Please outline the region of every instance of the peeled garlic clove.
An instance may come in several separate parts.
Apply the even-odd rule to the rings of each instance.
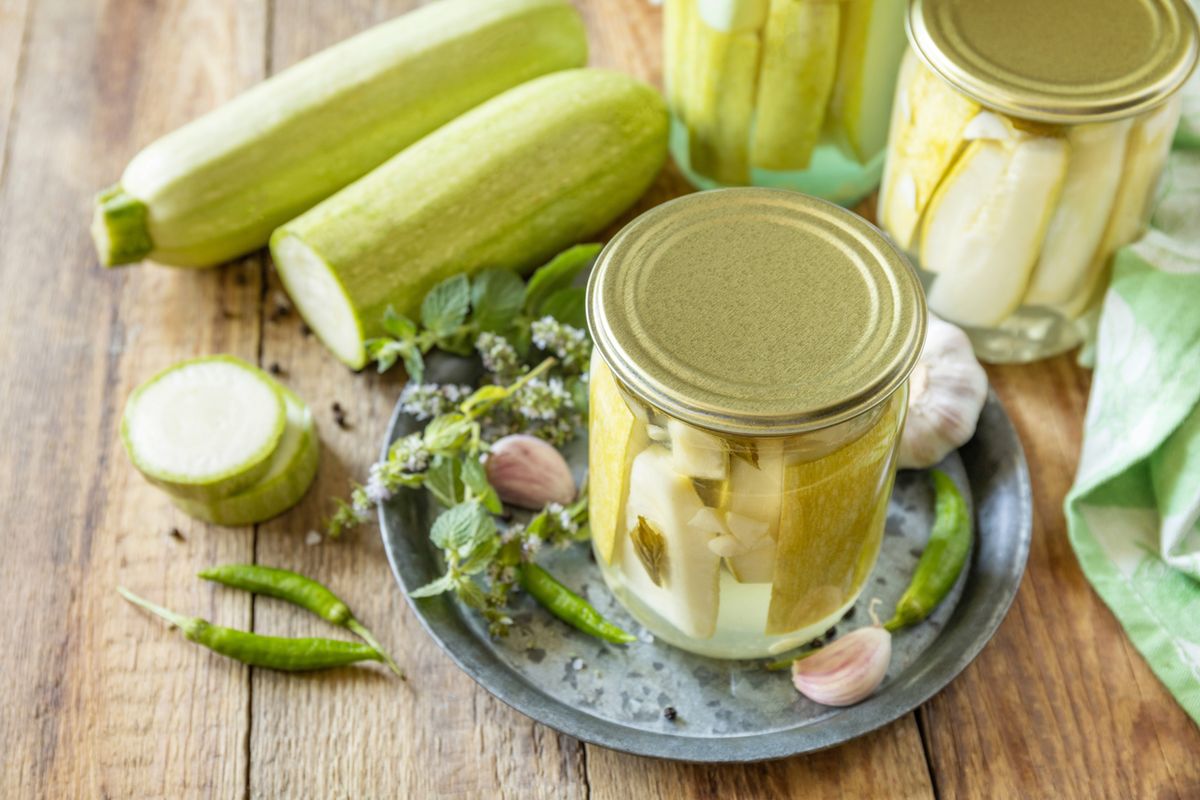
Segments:
[[[871,626],[852,631],[812,654],[794,662],[792,668],[793,683],[799,692],[815,702],[829,706],[847,706],[855,704],[873,694],[882,682],[888,667],[891,655],[891,634],[881,627]]]
[[[952,451],[967,442],[974,434],[978,420],[987,396],[988,382],[986,373],[975,357],[970,341],[964,331],[930,314],[924,351],[911,376],[908,414],[899,449],[898,464],[900,468],[926,468],[936,464]]]
[[[516,434],[503,437],[492,445],[485,462],[486,473],[489,482],[504,502],[518,507],[537,510],[552,502],[566,505],[574,500],[576,493],[574,481],[566,461],[556,448],[542,440],[528,434]]]

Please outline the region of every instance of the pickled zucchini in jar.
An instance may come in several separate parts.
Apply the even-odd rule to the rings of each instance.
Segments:
[[[971,20],[991,0],[970,0],[955,14],[941,13],[950,0],[924,0],[912,6],[912,46],[900,68],[878,214],[881,225],[918,265],[932,311],[966,329],[982,359],[999,362],[1028,361],[1068,350],[1086,337],[1089,313],[1098,307],[1107,285],[1108,265],[1116,249],[1141,237],[1153,207],[1156,187],[1166,162],[1180,113],[1179,85],[1196,63],[1196,23],[1186,5],[1168,0],[1148,5],[1173,24],[1161,26],[1175,37],[1149,30],[1156,21],[1129,4],[1111,15],[1086,6],[1092,0],[1064,0],[1036,5],[1054,18],[1031,20],[1032,0],[1021,0],[987,27]],[[1157,77],[1143,85],[1131,85],[1148,72]]]
[[[756,185],[795,189],[844,204],[854,203],[872,190],[879,181],[897,66],[904,49],[905,0],[664,0],[664,80],[673,117],[672,153],[691,181],[701,187]]]
[[[588,323],[596,343],[589,374],[589,514],[593,547],[606,583],[620,602],[655,636],[675,646],[714,658],[756,658],[779,652],[820,636],[853,606],[877,559],[895,472],[896,451],[907,408],[907,378],[923,343],[925,312],[918,279],[900,253],[866,221],[829,203],[795,193],[764,189],[726,189],[681,198],[648,211],[621,231],[599,256],[588,289]]]
[[[654,635],[674,645],[715,657],[748,658],[783,651],[822,635],[853,606],[878,556],[894,474],[895,452],[904,417],[906,393],[903,389],[861,418],[828,430],[782,438],[731,438],[696,428],[643,407],[621,390],[602,360],[594,355],[591,373],[592,435],[590,509],[594,548],[605,579],[620,600]]]

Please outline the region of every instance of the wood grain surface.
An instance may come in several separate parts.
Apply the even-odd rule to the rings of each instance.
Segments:
[[[1065,357],[1033,366],[990,369],[992,381],[1021,432],[1035,482],[1035,541],[1024,585],[996,638],[962,676],[913,715],[838,749],[768,764],[717,768],[637,759],[583,744],[529,721],[474,686],[422,632],[392,581],[377,534],[368,528],[340,543],[305,544],[335,496],[373,460],[402,378],[346,372],[302,327],[263,254],[208,272],[147,266],[104,271],[95,261],[87,231],[92,192],[112,182],[137,149],[265,77],[354,32],[416,5],[400,0],[0,0],[0,542],[0,609],[0,798],[290,797],[638,798],[871,797],[1200,797],[1200,734],[1154,678],[1084,579],[1068,544],[1061,505],[1076,466],[1088,378]],[[318,482],[301,505],[278,520],[253,528],[219,529],[183,517],[129,467],[116,437],[121,408],[132,386],[179,358],[225,351],[280,370],[316,413],[324,449]],[[279,634],[330,634],[327,627],[283,604],[208,585],[193,577],[203,566],[237,559],[295,568],[333,585],[392,648],[412,675],[406,686],[369,667],[298,677],[251,669],[207,653],[118,599],[117,584],[216,622]],[[592,41],[592,62],[660,82],[659,14],[642,0],[579,0]],[[670,166],[630,216],[689,188]],[[334,423],[333,402],[347,410],[347,429]]]

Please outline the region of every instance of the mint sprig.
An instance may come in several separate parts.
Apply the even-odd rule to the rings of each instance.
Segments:
[[[421,303],[420,324],[389,307],[384,315],[383,326],[387,335],[365,341],[368,359],[375,362],[379,372],[386,372],[398,362],[403,363],[411,381],[419,383],[424,379],[424,356],[434,348],[462,355],[470,355],[473,349],[480,349],[480,334],[493,334],[483,340],[485,347],[494,347],[498,338],[510,347],[519,359],[527,358],[534,338],[533,323],[548,317],[556,322],[582,331],[586,327],[584,290],[572,284],[599,252],[600,244],[584,244],[568,249],[534,272],[527,285],[511,270],[494,269],[481,272],[470,278],[465,275],[456,275],[435,286]]]
[[[496,521],[505,508],[487,478],[483,460],[490,442],[510,433],[531,433],[560,446],[575,436],[585,422],[591,342],[586,333],[584,290],[573,283],[599,251],[599,245],[582,245],[566,250],[534,273],[527,285],[511,270],[487,270],[472,277],[457,275],[435,286],[422,301],[419,323],[389,308],[382,322],[386,335],[367,342],[368,352],[381,373],[403,361],[410,380],[399,401],[406,412],[427,422],[423,429],[394,441],[385,459],[372,466],[367,484],[354,486],[349,502],[340,501],[327,526],[332,537],[367,520],[374,507],[404,488],[426,488],[442,508],[430,531],[431,541],[441,552],[445,573],[411,593],[416,599],[451,592],[487,619],[491,633],[502,636],[512,624],[507,598],[519,582],[519,569],[545,547],[562,547],[588,538],[586,495],[566,508],[552,503],[522,523]],[[486,370],[482,384],[475,388],[424,383],[424,356],[434,348],[463,355],[477,354]]]

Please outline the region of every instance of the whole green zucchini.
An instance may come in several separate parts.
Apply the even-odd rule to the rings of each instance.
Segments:
[[[97,195],[92,231],[101,262],[108,266],[149,258],[164,264],[199,267],[216,265],[265,245],[272,230],[365,174],[423,136],[489,98],[539,75],[585,64],[587,47],[582,21],[567,0],[440,0],[344,41],[276,75],[215,110],[151,144],[132,159],[118,184]]]
[[[665,160],[668,120],[663,100],[653,88],[624,74],[595,69],[579,69],[547,75],[506,92],[439,129],[355,183],[277,230],[271,237],[271,251],[283,283],[306,322],[339,359],[356,370],[367,362],[363,340],[382,333],[382,319],[387,305],[414,317],[423,297],[435,285],[454,273],[491,267],[527,270],[570,245],[595,235],[632,204],[649,186]]]

